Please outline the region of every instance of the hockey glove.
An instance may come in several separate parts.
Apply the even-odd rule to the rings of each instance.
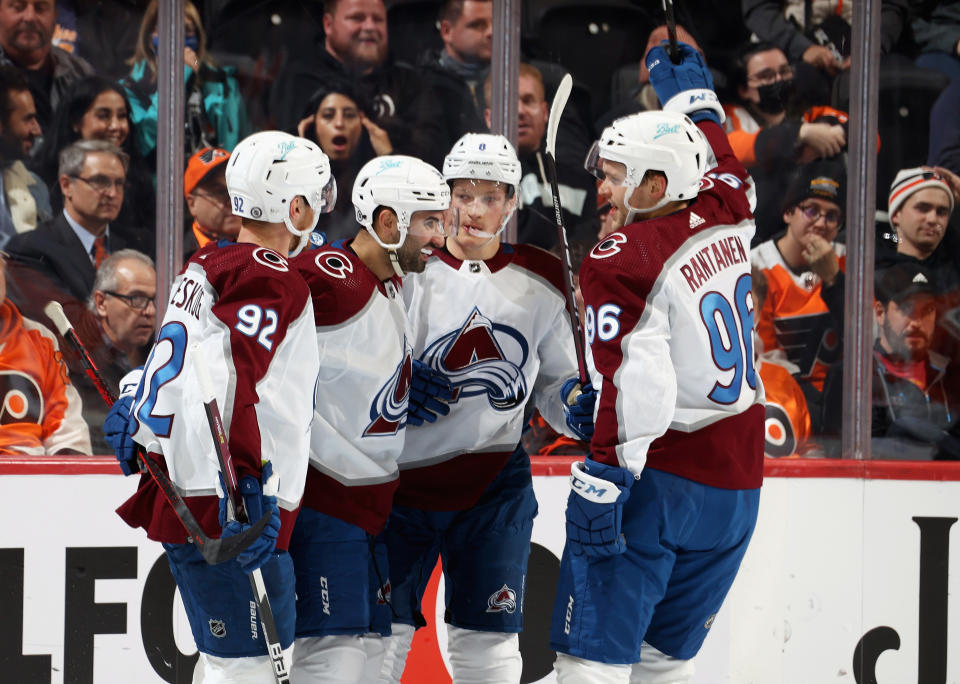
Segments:
[[[108,413],[103,424],[103,433],[108,444],[112,447],[124,475],[131,475],[139,472],[139,466],[136,453],[137,445],[132,438],[137,426],[136,420],[131,416],[131,411],[135,398],[136,392],[144,369],[140,367],[129,372],[120,382],[121,394]]]
[[[434,370],[427,365],[417,360],[413,360],[413,368],[407,414],[407,425],[419,426],[426,422],[435,422],[439,416],[449,414],[450,408],[446,401],[453,398],[453,390],[447,377],[443,374]]]
[[[594,432],[594,423],[593,419],[594,409],[597,394],[590,383],[585,386],[581,387],[578,378],[571,378],[564,382],[561,389],[561,398],[567,425],[580,440],[590,441]]]
[[[248,574],[261,567],[268,562],[274,553],[281,523],[276,497],[278,489],[278,477],[273,474],[272,464],[268,461],[263,463],[260,481],[250,475],[240,477],[238,484],[239,490],[248,522],[256,522],[267,512],[271,513],[271,518],[261,534],[236,559],[243,571]],[[232,518],[228,520],[227,509],[227,498],[223,495],[222,474],[219,493],[219,519],[222,530],[222,538],[227,538],[243,532],[251,526],[247,523],[242,523]]]
[[[567,544],[573,554],[599,558],[622,554],[626,549],[626,542],[621,532],[623,506],[630,494],[630,487],[634,480],[633,474],[625,468],[601,464],[588,458],[583,463],[577,462],[571,465],[571,491],[568,497],[566,519]]]
[[[695,122],[708,119],[720,125],[726,118],[715,92],[712,76],[699,52],[686,43],[678,42],[678,50],[682,58],[681,64],[674,64],[670,59],[663,45],[653,47],[647,54],[646,63],[650,73],[650,81],[662,105],[664,111],[673,111],[686,114]]]

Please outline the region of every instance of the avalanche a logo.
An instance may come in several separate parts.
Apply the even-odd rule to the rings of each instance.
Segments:
[[[388,578],[383,585],[377,589],[377,605],[389,605],[392,598],[392,588],[390,580]]]
[[[400,428],[405,423],[412,371],[412,360],[411,349],[404,338],[405,356],[385,385],[379,390],[370,407],[370,423],[364,431],[363,436],[374,436],[395,435]]]
[[[488,606],[486,610],[487,613],[506,612],[511,614],[515,612],[517,606],[516,593],[505,584],[499,589],[488,597]]]
[[[453,398],[447,403],[455,403],[462,397],[486,395],[491,407],[501,411],[508,411],[523,403],[528,394],[526,379],[521,369],[528,358],[528,345],[522,334],[514,328],[493,322],[474,307],[460,328],[444,335],[432,342],[423,353],[422,362],[447,376],[454,390]]]

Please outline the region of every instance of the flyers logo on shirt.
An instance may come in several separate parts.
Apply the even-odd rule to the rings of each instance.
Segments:
[[[509,326],[493,322],[475,306],[460,328],[443,335],[431,343],[423,353],[422,361],[448,377],[454,390],[454,398],[447,403],[454,403],[465,397],[485,395],[493,408],[505,411],[522,404],[528,395],[527,382],[522,369],[528,357],[528,343],[520,332]]]
[[[372,436],[394,435],[405,424],[412,372],[412,360],[411,349],[404,339],[405,353],[404,357],[386,384],[379,390],[370,407],[370,423],[364,431],[363,437]]]
[[[23,373],[16,371],[1,371],[0,376],[0,397],[2,401],[0,408],[0,426],[15,423],[26,423],[41,424],[43,415],[44,402],[40,388],[34,379]]]

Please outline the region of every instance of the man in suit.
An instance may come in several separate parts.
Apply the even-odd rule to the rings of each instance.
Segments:
[[[64,198],[64,212],[29,232],[20,234],[10,240],[7,250],[12,257],[11,270],[16,286],[12,292],[14,300],[26,315],[36,317],[48,300],[55,299],[64,302],[69,314],[69,305],[76,303],[82,306],[92,292],[97,267],[110,253],[126,246],[118,236],[110,236],[109,224],[118,216],[123,200],[128,158],[124,152],[106,141],[89,140],[76,142],[61,150],[59,161],[59,185]]]

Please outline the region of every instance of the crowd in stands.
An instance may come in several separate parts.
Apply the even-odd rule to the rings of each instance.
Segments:
[[[0,453],[105,453],[100,427],[105,408],[72,349],[46,328],[45,303],[58,300],[110,383],[146,359],[156,324],[155,222],[158,109],[158,1],[0,0],[0,314],[0,379],[5,384],[0,412]],[[486,132],[491,123],[493,0],[326,0],[322,3],[184,2],[185,202],[184,259],[211,240],[234,239],[240,227],[226,192],[224,170],[234,144],[255,130],[282,129],[316,141],[329,157],[341,198],[316,228],[332,242],[357,232],[349,192],[359,168],[378,155],[411,154],[437,166],[463,132]],[[860,0],[691,0],[677,4],[679,37],[704,55],[724,106],[730,145],[754,179],[757,230],[752,247],[756,364],[767,391],[767,456],[839,456],[842,407],[845,245],[852,6]],[[955,209],[960,192],[960,0],[881,0],[878,158],[873,425],[874,457],[955,459],[960,457],[960,249]],[[560,123],[556,153],[560,198],[575,264],[612,230],[612,207],[582,163],[599,132],[617,117],[659,107],[638,47],[658,45],[668,34],[652,3],[630,0],[573,3],[524,0],[517,101],[517,150],[522,166],[516,241],[557,250],[557,233],[545,161],[545,136],[550,102],[565,71],[575,75],[574,94]],[[557,437],[536,414],[524,441],[531,453],[582,453],[588,445]],[[596,50],[626,34],[623,50]],[[557,41],[580,30],[583,40]]]

